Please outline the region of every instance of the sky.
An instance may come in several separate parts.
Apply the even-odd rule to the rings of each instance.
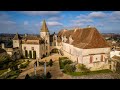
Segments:
[[[0,11],[0,33],[11,33],[15,34],[16,33],[23,34],[27,33],[28,34],[39,34],[40,32],[41,27],[43,19],[44,21],[45,19],[49,30],[51,34],[55,32],[58,33],[60,30],[65,29],[72,30],[70,29],[79,28],[84,28],[88,26],[89,25],[97,28],[97,30],[101,33],[120,33],[120,11]]]

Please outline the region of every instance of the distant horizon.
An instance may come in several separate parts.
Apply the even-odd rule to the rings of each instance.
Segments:
[[[107,32],[103,33],[100,34],[104,34],[120,34],[120,33],[116,33],[110,32],[107,33]],[[35,33],[37,34],[33,33],[35,34],[31,33],[17,33],[20,34],[24,34],[22,35],[26,34],[30,34],[33,35],[31,34],[36,35],[41,35],[38,33],[39,34]],[[7,33],[0,33],[1,34],[17,34],[15,33],[9,33],[5,32]],[[53,31],[53,33],[49,33],[51,34],[55,33]],[[56,35],[57,33],[55,31]]]
[[[49,30],[51,34],[55,32],[57,33],[61,30],[63,29],[67,29],[69,30],[75,28],[83,28],[88,26],[88,25],[96,27],[99,32],[102,33],[120,33],[120,11],[0,11],[0,33],[7,33],[16,34],[17,32],[20,34],[27,34],[25,33],[32,34],[39,34],[40,32],[41,27],[43,19],[44,21],[45,19]]]

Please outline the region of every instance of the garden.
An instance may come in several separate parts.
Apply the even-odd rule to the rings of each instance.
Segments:
[[[6,54],[7,55],[4,55],[0,56],[0,78],[3,79],[15,79],[17,76],[18,78],[18,76],[21,72],[21,68],[26,68],[28,66],[29,62],[27,59],[27,61],[25,60],[15,60],[15,61],[11,59],[11,57],[10,56]]]
[[[60,69],[61,69],[63,73],[73,76],[77,76],[86,75],[90,75],[104,73],[112,73],[112,71],[108,69],[94,71],[90,71],[84,64],[76,64],[70,60],[66,57],[60,57],[59,59],[59,63]]]

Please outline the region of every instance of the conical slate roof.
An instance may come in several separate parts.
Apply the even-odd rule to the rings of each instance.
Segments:
[[[46,26],[46,22],[47,21],[43,20],[42,29],[41,27],[41,32],[49,32],[48,29],[47,24]]]
[[[18,33],[14,36],[13,40],[20,40],[21,38],[19,34]]]

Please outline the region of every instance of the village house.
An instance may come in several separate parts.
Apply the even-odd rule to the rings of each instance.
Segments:
[[[110,47],[106,41],[103,37],[98,31],[95,27],[89,27],[85,28],[77,28],[73,30],[61,30],[58,34],[58,44],[60,45],[59,47],[61,51],[62,51],[64,55],[68,57],[74,62],[80,63],[86,65],[86,67],[90,69],[91,70],[92,70],[109,69],[110,67],[109,63],[110,53],[110,49],[111,51]]]

